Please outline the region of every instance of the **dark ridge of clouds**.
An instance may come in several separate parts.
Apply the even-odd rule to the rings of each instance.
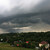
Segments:
[[[47,29],[49,30],[50,28],[49,24],[50,25],[49,21],[50,23],[50,20],[47,18],[50,18],[49,15],[50,17],[50,12],[41,12],[43,13],[39,13],[31,14],[33,13],[27,14],[16,15],[14,16],[9,18],[7,17],[2,18],[2,20],[0,20],[1,21],[2,21],[0,24],[0,28],[7,31],[8,32],[20,32],[24,31],[22,32],[27,31],[25,32],[33,30],[31,31],[35,30],[34,31],[36,30],[37,31],[38,30],[38,32],[40,28],[40,31],[43,30],[45,31]],[[27,28],[25,28],[23,29],[23,28],[24,27],[29,27],[27,30]],[[17,28],[18,29],[13,29],[13,28]],[[42,21],[42,25],[41,23]],[[30,28],[29,26],[31,26]],[[22,28],[21,30],[20,28],[21,28]],[[44,24],[43,25],[43,23],[44,23]],[[45,25],[45,23],[46,23],[46,24]],[[41,25],[40,26],[40,24],[41,24]],[[48,27],[49,28],[47,28],[47,27]],[[37,29],[37,28],[38,28],[38,29]],[[45,28],[46,28],[46,29],[45,29]]]
[[[15,18],[13,15],[12,19],[10,16],[10,18],[6,17],[4,19],[0,20],[2,23],[0,23],[0,28],[5,29],[10,29],[16,27],[26,27],[34,25],[32,24],[37,24],[41,21],[43,21],[45,23],[50,25],[50,22],[49,24],[50,20],[49,20],[50,18],[48,20],[49,15],[50,16],[49,12],[44,12],[46,13],[41,13],[31,14],[27,14],[16,16],[15,14]]]
[[[18,20],[14,22],[15,23],[17,22],[18,23],[19,22],[20,23],[20,21],[23,22],[22,20],[24,20],[25,19],[25,22],[27,22],[27,20],[31,20],[31,19],[29,19],[31,16],[35,16],[38,15],[38,13],[20,14],[20,15],[18,14],[18,15],[8,16],[8,17],[2,17],[0,16],[0,23],[11,21],[13,22],[13,20]],[[33,22],[35,23],[36,22],[35,20],[37,19],[35,19]],[[29,22],[29,21],[28,21]],[[31,21],[30,21],[31,22]],[[35,21],[35,22],[34,21]]]
[[[37,18],[45,19],[45,16],[47,20],[48,19],[50,15],[50,11],[47,12],[35,13],[21,14],[19,15],[20,14],[16,15],[5,17],[0,16],[0,23],[11,21],[13,23],[22,23],[20,22],[27,23],[29,22],[32,23],[30,22],[35,23],[37,22],[34,20],[39,20]],[[38,16],[39,16],[39,17],[38,18]],[[15,20],[15,21],[14,22],[14,20]],[[17,21],[16,22],[16,20],[17,20]]]
[[[23,14],[11,16],[12,17],[8,16],[10,17],[1,17],[0,19],[0,23],[9,22],[20,24],[25,23],[38,23],[39,21],[38,17],[39,18],[43,19],[41,20],[47,23],[48,22],[50,22],[49,18],[50,19],[49,15],[50,17],[50,11],[47,12],[37,13],[35,13]]]

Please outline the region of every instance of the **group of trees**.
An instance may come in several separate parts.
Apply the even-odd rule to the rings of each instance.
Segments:
[[[20,39],[23,43],[24,42],[28,41],[33,42],[31,41],[36,42],[37,47],[38,45],[41,41],[48,41],[46,42],[50,43],[50,32],[29,32],[27,33],[14,33],[4,34],[0,34],[0,39],[4,39],[3,40],[3,42],[7,42],[11,44],[14,44],[14,41],[20,41]],[[2,40],[0,40],[0,41],[1,41]]]

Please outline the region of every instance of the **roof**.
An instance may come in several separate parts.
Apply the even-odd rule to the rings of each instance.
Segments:
[[[49,42],[43,41],[39,44],[49,44],[47,43]]]

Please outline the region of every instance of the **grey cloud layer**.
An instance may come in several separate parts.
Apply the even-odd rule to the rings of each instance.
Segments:
[[[22,32],[33,31],[38,31],[43,30],[41,31],[46,31],[50,30],[50,0],[43,0],[45,1],[41,0],[42,1],[38,0],[35,0],[40,2],[37,4],[35,4],[36,2],[34,1],[35,3],[33,3],[36,5],[34,6],[32,1],[34,0],[30,0],[29,1],[25,0],[16,0],[19,2],[16,2],[20,4],[16,5],[15,3],[16,7],[15,7],[9,12],[4,13],[8,16],[4,17],[2,16],[4,15],[0,15],[0,27],[2,31],[2,29],[8,32],[20,32],[24,31]],[[31,3],[29,2],[31,1]],[[14,2],[15,2],[15,1],[14,0]],[[13,15],[12,16],[12,14],[13,14]],[[16,29],[15,30],[15,28],[16,28]],[[38,29],[37,30],[37,28],[38,28]]]
[[[48,0],[11,0],[10,3],[9,7],[10,5],[9,9],[11,10],[7,10],[2,14],[7,15],[11,15],[14,14],[12,15],[17,14],[22,14],[26,13],[24,14],[28,13],[32,13],[44,11],[50,10],[50,1]]]
[[[16,15],[11,17],[9,16],[9,17],[5,17],[1,19],[0,21],[2,21],[2,22],[0,22],[0,28],[4,29],[5,30],[9,32],[22,32],[23,31],[24,32],[24,30],[27,32],[27,31],[31,31],[32,30],[33,31],[34,30],[35,31],[36,30],[36,31],[38,30],[41,29],[45,31],[47,29],[47,30],[50,29],[49,26],[50,26],[50,23],[49,22],[50,22],[49,18],[50,19],[49,15],[50,16],[50,12],[43,12],[43,13],[29,13],[29,14],[21,14],[21,15]],[[27,29],[23,29],[23,27],[29,27],[29,26],[32,26],[30,28]],[[17,29],[13,29],[13,28],[17,28]],[[46,28],[45,30],[43,29]],[[21,27],[22,29],[20,29]],[[43,23],[44,23],[44,24]],[[46,23],[46,24],[45,24]],[[40,25],[39,24],[40,24]],[[48,27],[48,28],[47,27]],[[38,28],[38,29],[37,29]]]

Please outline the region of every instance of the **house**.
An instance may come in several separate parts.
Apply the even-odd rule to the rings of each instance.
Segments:
[[[39,43],[39,47],[42,47],[42,50],[49,50],[49,43],[45,41],[41,41],[43,42]]]

